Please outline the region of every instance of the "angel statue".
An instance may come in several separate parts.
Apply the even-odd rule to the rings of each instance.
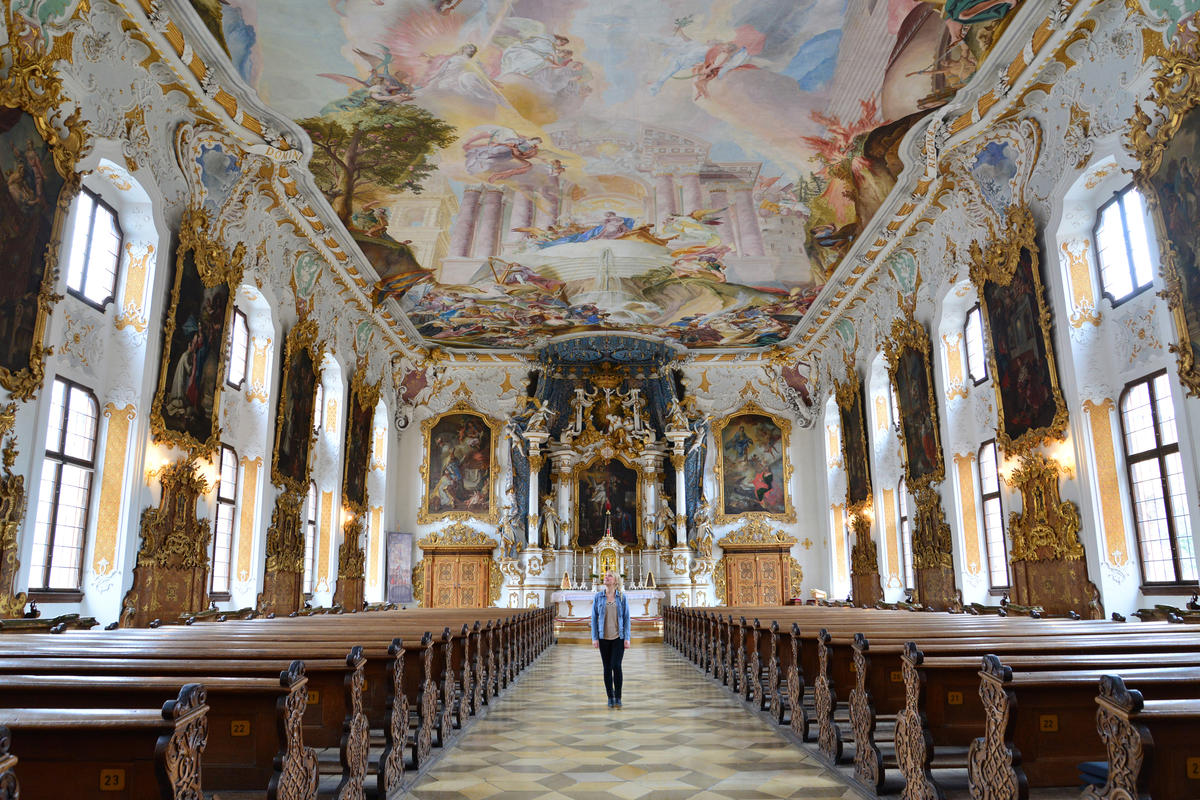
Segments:
[[[526,428],[526,432],[546,432],[550,423],[557,416],[556,412],[549,408],[548,402],[535,399],[531,401],[536,408],[529,418]]]
[[[560,541],[564,530],[563,521],[558,512],[553,494],[547,494],[542,497],[541,522],[543,535],[542,539],[546,547],[566,547],[564,543]]]

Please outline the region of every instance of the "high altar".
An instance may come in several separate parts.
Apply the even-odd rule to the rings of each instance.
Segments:
[[[538,388],[528,399],[525,411],[507,425],[528,463],[528,481],[522,486],[514,470],[514,482],[523,496],[513,497],[501,525],[503,537],[519,545],[499,560],[504,579],[500,604],[527,607],[559,602],[562,617],[584,617],[591,593],[600,586],[605,570],[616,570],[636,616],[656,617],[660,600],[681,603],[697,602],[697,586],[711,587],[711,565],[700,564],[688,541],[686,460],[696,440],[700,416],[676,388],[669,365],[678,354],[666,349],[635,365],[602,360],[582,368],[577,364],[547,363]]]

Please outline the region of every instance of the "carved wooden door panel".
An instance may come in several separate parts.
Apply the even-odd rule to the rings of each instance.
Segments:
[[[757,571],[754,554],[735,554],[730,557],[728,577],[728,594],[731,605],[756,605],[756,593]]]
[[[440,556],[435,556],[433,575],[433,608],[452,608],[457,606],[456,587],[458,583],[458,558],[454,556]]]
[[[462,556],[459,565],[458,603],[460,607],[480,608],[484,606],[484,600],[486,596],[487,578],[487,565],[484,556]]]
[[[780,560],[776,554],[757,556],[758,575],[757,582],[758,597],[756,602],[761,605],[782,605],[783,599]]]

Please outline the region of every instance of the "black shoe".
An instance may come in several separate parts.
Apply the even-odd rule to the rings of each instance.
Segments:
[[[608,706],[611,708],[615,707],[619,703],[613,698],[609,698],[608,701]]]
[[[614,706],[617,708],[621,708],[622,706],[621,700],[618,698],[613,701]]]

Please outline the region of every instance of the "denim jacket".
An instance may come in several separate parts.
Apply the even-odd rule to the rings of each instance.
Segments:
[[[599,640],[604,629],[606,610],[606,594],[605,590],[599,590],[594,597],[591,615],[591,639]],[[621,634],[620,638],[628,641],[631,637],[631,625],[629,609],[626,598],[623,592],[617,591],[615,595],[616,606],[619,616],[618,628]]]

